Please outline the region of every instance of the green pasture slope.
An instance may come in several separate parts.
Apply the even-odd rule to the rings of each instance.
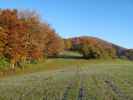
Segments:
[[[72,59],[62,58],[58,58],[56,59],[51,59],[45,62],[39,63],[41,64],[30,65],[24,70],[22,74],[10,76],[3,78],[0,79],[0,100],[133,100],[133,63],[129,61],[119,60],[113,60],[115,61],[109,60],[108,61],[100,60],[98,61],[94,60]],[[30,74],[29,70],[31,70]]]

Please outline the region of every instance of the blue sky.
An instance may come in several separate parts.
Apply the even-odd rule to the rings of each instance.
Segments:
[[[41,19],[46,21],[58,32],[60,36],[65,37],[80,36],[84,35],[91,36],[95,36],[109,41],[128,48],[133,48],[133,0],[0,0],[0,8],[16,8],[22,10],[28,9],[31,10],[35,10],[40,14],[41,18]]]

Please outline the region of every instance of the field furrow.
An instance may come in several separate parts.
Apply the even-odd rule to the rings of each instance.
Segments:
[[[133,64],[124,64],[126,65],[120,64],[91,64],[87,63],[82,64],[82,62],[78,63],[77,63],[73,66],[66,68],[62,68],[58,70],[50,71],[45,71],[28,74],[18,76],[14,76],[1,79],[0,80],[0,100],[133,100],[133,94],[132,96],[133,90]]]

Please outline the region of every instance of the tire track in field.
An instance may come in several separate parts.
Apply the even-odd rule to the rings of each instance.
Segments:
[[[68,100],[67,97],[69,94],[69,92],[72,88],[75,83],[75,80],[70,79],[72,80],[67,80],[67,81],[66,85],[65,83],[66,87],[64,86],[62,87],[66,90],[63,91],[66,91],[62,94],[61,92],[62,97],[61,95],[60,99],[59,98],[59,96],[55,99],[54,100],[64,100]],[[49,90],[54,89],[50,87],[47,89],[47,93],[43,98],[43,100],[49,100],[50,95],[48,94],[50,93]],[[61,70],[60,73],[62,73],[61,76],[64,72],[65,73],[69,72],[68,68],[67,70]],[[55,84],[58,84],[56,83],[48,83],[52,85],[51,86]],[[58,87],[54,87],[57,88],[58,90]],[[57,95],[56,94],[56,96],[57,96]],[[50,98],[50,100],[51,100],[51,99]]]
[[[76,80],[75,80],[76,78],[79,78],[80,77],[79,71],[80,71],[78,67],[76,67],[74,78],[75,77],[75,79],[72,80],[69,83],[64,92],[63,97],[61,100],[68,100],[69,93],[73,87],[76,81]],[[80,91],[81,92],[81,91]],[[81,93],[80,93],[81,94]],[[80,100],[80,99],[79,100]]]
[[[120,100],[130,100],[129,97],[124,94],[115,84],[112,80],[105,80],[104,82],[106,83],[109,88],[111,88],[114,93],[120,98],[122,99]]]
[[[72,80],[66,88],[65,92],[64,92],[62,100],[67,100],[68,95],[70,90],[72,89],[73,84]]]
[[[109,87],[110,87],[113,92],[116,93],[117,96],[121,98],[122,98],[122,100],[133,100],[133,99],[131,99],[131,97],[124,93],[118,86],[119,85],[116,85],[114,81],[111,80],[114,79],[122,83],[123,86],[126,87],[125,85],[133,86],[131,84],[127,82],[129,80],[125,80],[118,77],[120,76],[114,75],[106,75],[104,75],[109,77],[104,79],[103,79],[105,84]]]
[[[83,100],[85,95],[84,87],[82,85],[79,90],[78,100]]]
[[[84,83],[85,79],[83,78],[85,78],[82,74],[82,69],[79,67],[77,67],[77,71],[80,83],[79,91],[78,95],[78,99],[76,100],[84,100],[85,94],[85,90]]]

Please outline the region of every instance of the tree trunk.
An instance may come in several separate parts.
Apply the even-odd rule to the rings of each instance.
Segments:
[[[11,63],[10,66],[11,69],[15,69],[15,64],[13,63]]]

